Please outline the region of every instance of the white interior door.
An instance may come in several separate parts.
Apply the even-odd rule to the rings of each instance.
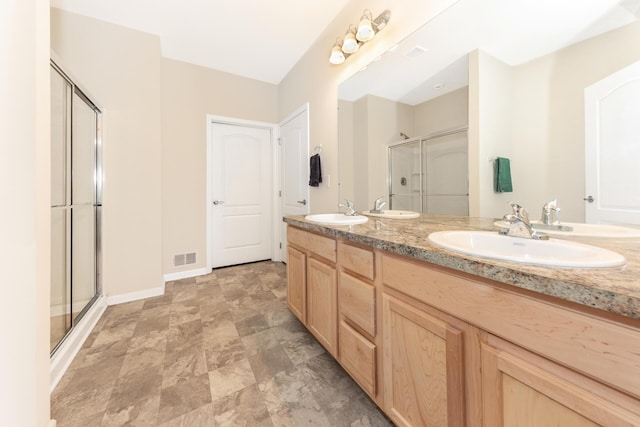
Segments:
[[[281,188],[282,189],[281,206],[282,215],[303,215],[309,213],[309,186],[308,123],[308,109],[306,106],[280,125]],[[281,229],[281,259],[286,260],[286,223],[282,222]]]
[[[271,155],[271,130],[266,128],[216,123],[211,123],[212,153],[211,163],[212,173],[212,224],[211,231],[212,251],[210,263],[213,268],[218,267],[262,260],[271,259],[272,166]]]
[[[585,89],[585,160],[586,204],[585,215],[587,223],[607,223],[640,224],[640,169],[637,164],[640,157],[640,120],[637,115],[640,110],[640,61],[613,74]]]

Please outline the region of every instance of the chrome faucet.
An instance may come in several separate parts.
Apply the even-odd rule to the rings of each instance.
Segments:
[[[355,209],[354,208],[354,203],[346,198],[345,203],[346,204],[340,203],[338,205],[339,208],[345,208],[346,210],[345,215],[350,216],[355,216],[357,213]]]
[[[542,214],[541,223],[545,225],[560,225],[559,216],[560,208],[557,207],[557,198],[548,202],[543,206],[542,210]]]
[[[514,237],[519,237],[542,240],[548,240],[549,236],[546,234],[538,232],[532,227],[526,210],[518,204],[513,202],[508,202],[512,209],[512,214],[504,215],[504,220],[510,224],[509,228],[505,231],[500,231],[501,234],[505,234]]]
[[[374,201],[374,205],[373,208],[369,212],[373,214],[378,214],[382,213],[381,209],[386,205],[386,201],[383,201],[384,197],[380,197]]]

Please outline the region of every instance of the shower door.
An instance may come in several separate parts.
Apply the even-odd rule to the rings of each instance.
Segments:
[[[468,216],[468,153],[467,134],[466,130],[443,134],[422,140],[423,166],[423,207],[422,212],[435,214],[458,215]]]
[[[422,212],[422,171],[421,152],[422,148],[419,140],[415,140],[395,145],[389,147],[388,155],[389,171],[389,209],[402,210],[409,210]]]
[[[71,329],[81,318],[98,294],[98,267],[99,193],[100,174],[98,150],[98,132],[99,110],[53,62],[51,68],[51,255],[50,352],[54,351]]]

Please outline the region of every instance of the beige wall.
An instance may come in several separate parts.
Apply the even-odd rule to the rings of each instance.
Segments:
[[[339,100],[338,103],[339,114],[338,127],[338,141],[340,141],[339,172],[339,192],[342,199],[346,198],[350,200],[354,200],[355,191],[354,187],[355,183],[354,179],[355,175],[354,170],[356,166],[356,160],[361,157],[354,157],[354,103],[349,101]]]
[[[132,294],[162,287],[161,167],[161,66],[159,37],[154,36],[52,8],[51,13],[51,47],[62,61],[62,66],[70,70],[81,85],[104,111],[103,154],[104,190],[103,199],[103,291],[108,296]]]
[[[428,2],[417,0],[408,0],[393,3],[381,1],[352,0],[319,37],[316,42],[288,74],[279,86],[279,116],[282,120],[306,102],[310,103],[310,147],[323,143],[323,174],[337,177],[338,169],[338,157],[337,88],[339,84],[377,56],[383,53],[444,9],[455,2],[454,0],[436,0]],[[349,25],[357,23],[364,9],[370,9],[375,17],[386,8],[391,9],[391,19],[388,26],[376,36],[373,41],[364,45],[357,54],[349,58],[341,65],[333,65],[328,62],[329,53],[337,37],[342,37]],[[310,208],[312,212],[335,212],[339,196],[338,188],[335,177],[331,182],[331,187],[323,183],[319,188],[311,188],[311,204]]]
[[[163,270],[165,274],[183,270],[190,270],[206,267],[206,132],[206,114],[270,123],[278,123],[277,104],[277,86],[169,59],[162,58],[162,206]],[[178,267],[173,267],[173,255],[196,251],[197,263]]]
[[[3,225],[0,252],[4,288],[7,302],[0,311],[0,335],[2,342],[0,353],[0,409],[2,425],[21,427],[46,426],[50,419],[49,400],[49,307],[50,233],[49,212],[50,174],[49,33],[49,6],[47,1],[4,0],[0,4],[0,119],[0,200],[4,201],[0,213],[0,221]]]
[[[468,133],[469,145],[469,216],[490,217],[499,217],[508,212],[507,203],[511,200],[516,201],[514,193],[495,193],[493,185],[493,162],[489,160],[496,157],[510,158],[513,184],[515,190],[519,184],[514,173],[519,164],[519,159],[514,158],[513,138],[511,133],[512,113],[512,69],[502,62],[483,52],[476,50],[469,55],[469,129]]]
[[[463,87],[424,102],[413,107],[414,113],[414,133],[410,133],[409,136],[423,136],[454,129],[465,127],[468,125],[468,87]]]

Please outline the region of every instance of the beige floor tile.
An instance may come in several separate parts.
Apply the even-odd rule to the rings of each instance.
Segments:
[[[257,383],[255,377],[247,358],[239,361],[209,372],[209,379],[211,390],[211,396],[214,403],[218,400],[225,397],[230,394],[242,389],[249,385]]]
[[[187,379],[181,379],[173,385],[162,389],[160,399],[160,407],[158,415],[158,423],[162,423],[191,412],[199,408],[212,402],[210,391],[209,377],[208,373],[198,376],[194,376]]]
[[[52,395],[51,412],[59,427],[128,426],[196,427],[203,426],[386,426],[392,425],[286,307],[286,269],[282,263],[262,262],[219,269],[208,275],[167,283],[164,296],[108,307]]]

